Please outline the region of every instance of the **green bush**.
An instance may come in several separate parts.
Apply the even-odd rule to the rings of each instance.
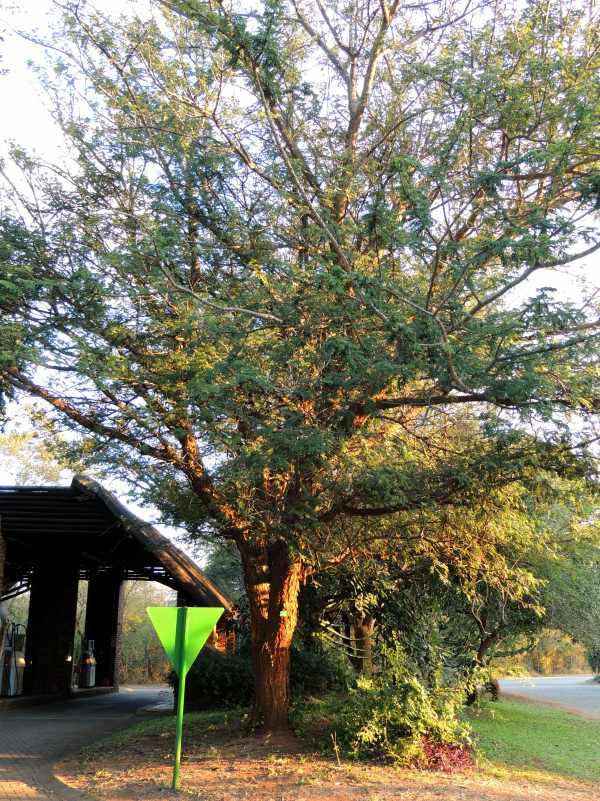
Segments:
[[[349,703],[342,713],[341,720],[343,738],[352,753],[357,756],[384,756],[402,765],[417,761],[422,757],[425,739],[447,744],[458,744],[464,739],[465,729],[456,716],[456,692],[439,688],[434,691],[427,689],[415,677],[408,677],[396,686],[370,680],[361,680],[356,690],[352,692]]]
[[[186,684],[186,710],[200,710],[226,708],[250,705],[253,693],[253,676],[250,661],[247,655],[237,654],[225,654],[206,647],[201,653],[188,674]],[[175,674],[171,674],[170,683],[176,687],[177,681]]]
[[[587,659],[591,668],[595,674],[600,674],[600,642],[596,642],[590,646],[587,651]]]
[[[324,700],[296,706],[293,715],[295,727],[301,734],[317,726],[322,744],[326,750],[337,748],[346,755],[353,757],[386,758],[398,764],[427,764],[432,744],[458,748],[469,745],[468,727],[459,721],[457,713],[464,700],[464,694],[460,689],[437,686],[428,688],[407,670],[402,651],[397,647],[384,652],[384,667],[380,675],[373,679],[359,678],[356,687],[344,696],[330,697]]]
[[[332,648],[321,644],[317,641],[309,646],[295,643],[292,648],[291,659],[290,681],[292,694],[296,697],[308,694],[318,694],[338,690],[347,690],[354,681],[354,672],[346,656],[341,650]]]
[[[250,704],[253,696],[253,674],[248,642],[243,641],[236,654],[224,654],[212,649],[204,649],[188,674],[186,688],[186,707],[191,710],[202,710],[246,706]],[[335,650],[318,645],[314,648],[294,644],[291,655],[291,690],[294,695],[309,693],[319,693],[340,689],[347,689],[351,680],[352,671],[344,655]],[[170,683],[176,687],[176,676],[171,674]]]

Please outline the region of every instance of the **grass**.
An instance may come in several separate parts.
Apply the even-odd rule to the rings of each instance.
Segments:
[[[517,772],[526,778],[539,779],[558,775],[588,781],[600,781],[600,721],[589,720],[552,707],[530,703],[502,700],[496,703],[489,703],[469,713],[468,720],[473,729],[483,763],[489,768],[500,768],[499,774],[508,770],[513,776]]]
[[[143,720],[131,726],[106,736],[100,740],[82,748],[80,752],[84,758],[91,758],[103,752],[109,752],[122,747],[129,747],[132,742],[140,741],[146,737],[153,737],[164,738],[169,746],[174,739],[175,733],[175,715],[170,715]],[[228,709],[199,712],[190,712],[185,714],[184,729],[188,731],[200,730],[204,735],[241,717],[243,710],[237,709]]]
[[[523,801],[534,797],[548,801],[588,801],[599,797],[596,792],[600,773],[600,721],[590,721],[550,707],[504,700],[494,704],[489,703],[467,713],[478,745],[478,769],[452,775],[409,769],[399,770],[383,761],[335,760],[310,748],[308,730],[302,732],[304,743],[287,737],[280,741],[250,735],[244,727],[245,709],[234,709],[186,714],[183,772],[187,799],[231,801],[244,797],[251,801],[289,799],[347,801],[352,798],[374,801],[387,801],[406,796],[432,801],[443,796],[448,801],[483,799],[490,801]],[[91,745],[60,764],[60,780],[69,787],[107,801],[163,801],[171,779],[174,733],[174,716],[141,720],[137,724]]]
[[[478,754],[478,763],[483,772],[501,779],[521,779],[549,783],[560,777],[588,782],[600,782],[600,721],[589,720],[549,706],[501,699],[498,703],[485,703],[467,713],[467,720],[473,730]],[[132,727],[114,734],[84,749],[81,755],[85,761],[138,745],[139,753],[154,757],[170,757],[174,732],[174,716],[142,720]],[[185,726],[190,750],[207,756],[216,754],[223,748],[235,751],[236,736],[240,736],[240,720],[246,710],[232,709],[186,714]],[[273,755],[271,769],[279,757]],[[151,740],[155,749],[148,749]],[[253,749],[244,747],[251,754]]]

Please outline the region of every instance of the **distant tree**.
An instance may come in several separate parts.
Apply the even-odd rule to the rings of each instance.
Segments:
[[[494,673],[501,673],[505,669],[521,668],[544,675],[576,673],[585,673],[588,669],[585,646],[559,630],[549,628],[545,628],[535,636],[535,645],[514,657],[510,656],[503,661],[494,659]]]
[[[598,487],[581,481],[571,481],[540,471],[530,488],[514,486],[492,494],[475,509],[457,507],[442,510],[437,520],[429,509],[426,537],[416,536],[418,527],[407,531],[400,547],[393,539],[375,545],[359,559],[347,561],[336,570],[315,577],[304,592],[304,612],[314,633],[320,631],[347,651],[358,669],[363,670],[380,644],[400,643],[414,668],[424,681],[435,680],[440,668],[453,681],[465,679],[498,658],[528,653],[545,631],[552,630],[589,646],[600,638],[600,528],[597,518]]]
[[[510,582],[490,584],[483,572],[464,599],[460,594],[450,597],[442,604],[448,617],[445,636],[457,652],[464,655],[467,670],[485,667],[494,659],[513,656],[531,650],[545,630],[555,630],[582,644],[590,644],[600,636],[600,526],[597,517],[598,487],[581,482],[570,482],[540,471],[537,498],[534,492],[525,497],[525,513],[530,521],[528,537],[508,537],[504,547],[505,562],[522,571],[523,580],[520,593],[511,592]]]
[[[175,601],[174,594],[166,588],[151,582],[143,581],[127,581],[124,586],[123,601],[123,614],[121,648],[120,678],[123,683],[142,683],[163,682],[170,670],[169,664],[161,644],[158,639],[149,620],[146,610],[148,606],[164,606],[173,605]]]
[[[343,561],[375,537],[402,539],[414,520],[447,508],[470,508],[542,464],[558,469],[571,458],[565,411],[597,412],[598,314],[592,295],[576,306],[547,290],[527,291],[527,278],[580,261],[600,249],[593,223],[600,191],[597,128],[600,94],[597,12],[592,5],[534,1],[518,8],[482,2],[356,3],[268,0],[247,9],[217,1],[175,0],[155,5],[156,18],[108,20],[81,2],[63,2],[64,24],[51,45],[56,60],[46,81],[72,162],[46,166],[16,147],[6,170],[6,211],[0,232],[5,307],[0,322],[0,382],[5,393],[28,393],[46,402],[59,422],[84,435],[70,444],[77,453],[120,472],[199,538],[233,542],[240,554],[250,611],[256,686],[253,720],[271,730],[287,725],[290,649],[297,623],[299,588],[310,574]],[[460,416],[473,419],[470,446],[438,453],[445,427]],[[527,435],[519,425],[540,420]]]
[[[245,595],[243,572],[239,553],[232,543],[223,543],[214,545],[210,548],[208,558],[203,567],[203,572],[225,592],[233,601],[237,602]]]
[[[595,642],[589,646],[587,653],[587,657],[589,664],[591,668],[596,675],[600,674],[600,642]]]
[[[23,594],[11,599],[5,603],[5,607],[8,614],[8,618],[13,622],[25,625],[27,624],[28,616],[29,598],[27,594]]]
[[[0,463],[3,473],[8,473],[15,485],[48,484],[59,484],[64,477],[64,468],[57,459],[44,435],[29,429],[0,433]]]

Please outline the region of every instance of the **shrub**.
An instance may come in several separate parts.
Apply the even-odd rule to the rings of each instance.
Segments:
[[[407,677],[401,682],[391,684],[384,681],[360,680],[357,689],[351,693],[347,707],[342,713],[340,722],[342,731],[338,733],[355,756],[384,756],[399,764],[419,763],[427,758],[424,749],[424,741],[449,745],[463,744],[465,731],[464,726],[456,719],[457,695],[455,690],[438,688],[432,691],[422,685],[416,677]]]
[[[384,651],[384,668],[378,677],[371,679],[359,678],[356,687],[343,697],[330,698],[323,702],[317,702],[312,709],[298,705],[294,713],[296,728],[306,729],[316,722],[320,724],[322,743],[328,751],[333,745],[348,756],[357,757],[384,758],[400,765],[418,765],[422,767],[440,767],[443,763],[448,770],[455,763],[471,762],[468,732],[468,727],[458,719],[457,712],[464,699],[464,693],[459,689],[439,686],[427,687],[407,670],[403,653],[399,647]]]
[[[250,705],[253,694],[253,674],[248,642],[243,640],[236,654],[224,654],[213,649],[204,649],[188,674],[186,696],[186,709],[199,710],[238,707]],[[293,694],[318,693],[348,688],[352,671],[344,655],[335,650],[318,645],[314,648],[294,644],[291,655],[291,689]],[[171,673],[170,683],[176,687],[176,676]]]
[[[248,656],[240,654],[225,654],[206,647],[201,653],[188,674],[186,685],[186,710],[202,710],[246,706],[250,704],[253,692],[253,674]],[[172,673],[169,680],[173,686],[177,687],[177,677]]]
[[[595,674],[600,674],[600,642],[597,642],[589,646],[587,653],[587,659],[591,668]]]

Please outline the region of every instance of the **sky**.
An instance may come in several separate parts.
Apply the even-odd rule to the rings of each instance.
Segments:
[[[43,40],[47,39],[53,20],[57,18],[58,11],[53,0],[22,0],[8,4],[4,7],[0,0],[0,35],[4,40],[0,45],[1,60],[0,65],[6,72],[0,79],[0,107],[5,110],[0,125],[0,141],[12,139],[27,147],[49,156],[60,152],[61,137],[46,108],[46,101],[36,76],[28,62],[43,63],[44,55],[43,47],[22,38],[18,32],[22,31]],[[97,0],[96,6],[110,16],[121,14],[124,7],[132,10],[149,5],[141,0]]]
[[[35,0],[31,2],[19,4],[22,10],[15,6],[11,9],[0,9],[0,35],[4,40],[0,45],[1,60],[0,66],[5,72],[0,75],[0,106],[4,111],[0,124],[0,153],[5,153],[8,141],[13,140],[27,149],[35,151],[51,160],[65,157],[61,144],[61,136],[48,111],[47,102],[36,75],[28,61],[42,63],[44,58],[43,47],[23,39],[16,31],[22,30],[46,38],[52,18],[56,13],[56,8],[52,0]],[[176,540],[189,554],[191,549],[182,542],[182,531],[158,524],[159,515],[157,510],[147,506],[142,507],[126,498],[127,487],[116,481],[111,483],[104,481],[105,486],[119,496],[133,512],[147,522],[153,523],[167,536]],[[123,0],[99,0],[98,7],[110,14],[119,14],[124,6]],[[14,478],[7,466],[0,463],[0,485],[13,484]],[[22,424],[23,418],[17,405],[13,403],[9,408],[9,419]],[[134,0],[127,0],[127,8],[140,7],[147,4]],[[64,473],[63,479],[66,484],[70,479],[70,473]]]
[[[47,110],[47,102],[37,78],[28,61],[43,62],[44,54],[43,48],[20,37],[16,31],[22,30],[45,39],[53,16],[58,12],[52,0],[23,1],[0,9],[0,34],[4,41],[0,43],[2,58],[0,66],[4,71],[0,76],[0,107],[3,111],[0,127],[0,153],[5,152],[7,140],[14,140],[21,145],[53,160],[68,157],[61,149],[61,137]],[[585,273],[595,286],[600,286],[598,275],[600,256],[586,263],[582,263],[561,272],[540,271],[528,285],[528,294],[542,286],[552,286],[558,289],[562,299],[568,298],[576,303],[581,299],[581,290],[578,281]],[[144,0],[96,0],[95,6],[110,15],[120,14],[124,8],[131,9],[147,7],[148,3]],[[144,519],[156,519],[155,510],[137,508],[129,504]],[[0,483],[10,483],[10,476],[0,465]],[[124,488],[117,485],[110,488],[124,495]],[[13,405],[12,412],[18,420],[19,411]],[[173,535],[173,530],[164,531]]]

